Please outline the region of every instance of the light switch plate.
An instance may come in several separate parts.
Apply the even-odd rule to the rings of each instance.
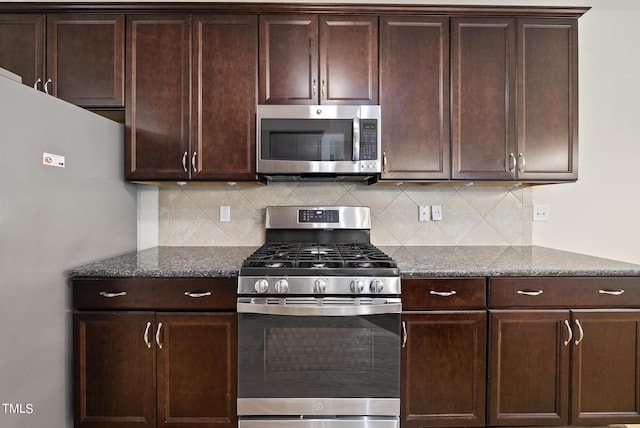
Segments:
[[[421,222],[425,222],[430,221],[430,206],[426,205],[428,206],[419,206],[419,221]]]
[[[219,211],[220,209],[220,222],[229,222],[231,221],[230,214],[230,206],[220,206]]]

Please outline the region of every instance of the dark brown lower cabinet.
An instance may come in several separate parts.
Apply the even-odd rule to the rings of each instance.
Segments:
[[[569,420],[569,367],[570,343],[564,344],[570,333],[563,326],[563,321],[569,319],[569,310],[491,310],[490,315],[489,387],[488,408],[488,425],[497,426],[567,425]]]
[[[75,312],[74,317],[74,407],[75,427],[103,428],[171,427],[231,428],[236,426],[236,386],[237,318],[235,313],[97,312]]]
[[[485,426],[486,344],[486,311],[444,311],[409,313],[402,314],[407,339],[402,351],[401,421],[402,427],[446,427]]]
[[[484,278],[407,278],[402,281],[403,293],[401,372],[401,424],[403,428],[432,427],[468,427],[485,425],[486,355],[487,322],[486,301],[486,282]]]
[[[581,327],[578,331],[578,337],[574,337],[574,345],[572,349],[571,421],[573,425],[640,424],[640,310],[620,310],[572,310],[574,330],[578,322]]]
[[[488,426],[597,425],[640,423],[640,308],[640,277],[526,277],[522,278],[490,278],[489,283],[489,359]]]
[[[149,341],[153,340],[151,326],[147,326],[154,318],[154,312],[132,312],[102,313],[92,312],[88,313],[75,313],[73,321],[74,368],[74,419],[76,428],[87,427],[155,427],[155,358],[156,350],[155,346],[147,346],[144,341],[145,331]]]

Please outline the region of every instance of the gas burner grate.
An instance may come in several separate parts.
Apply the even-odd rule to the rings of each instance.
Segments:
[[[286,268],[330,269],[337,268],[363,269],[374,268],[397,268],[396,262],[373,245],[368,243],[331,244],[286,242],[272,242],[263,245],[244,261],[243,267]]]

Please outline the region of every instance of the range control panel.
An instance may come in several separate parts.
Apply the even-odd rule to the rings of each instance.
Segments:
[[[300,223],[339,223],[339,210],[299,210],[298,213]]]

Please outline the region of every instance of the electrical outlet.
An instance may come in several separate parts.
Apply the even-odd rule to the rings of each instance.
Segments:
[[[432,219],[435,221],[440,221],[443,219],[442,206],[438,205],[434,205],[431,207],[431,211]]]
[[[219,208],[220,222],[229,222],[231,221],[230,212],[230,206],[220,206]]]
[[[533,221],[549,221],[550,217],[550,206],[548,205],[534,205],[533,208]]]
[[[430,220],[430,206],[426,205],[428,206],[419,206],[419,221],[422,222],[426,222]]]

